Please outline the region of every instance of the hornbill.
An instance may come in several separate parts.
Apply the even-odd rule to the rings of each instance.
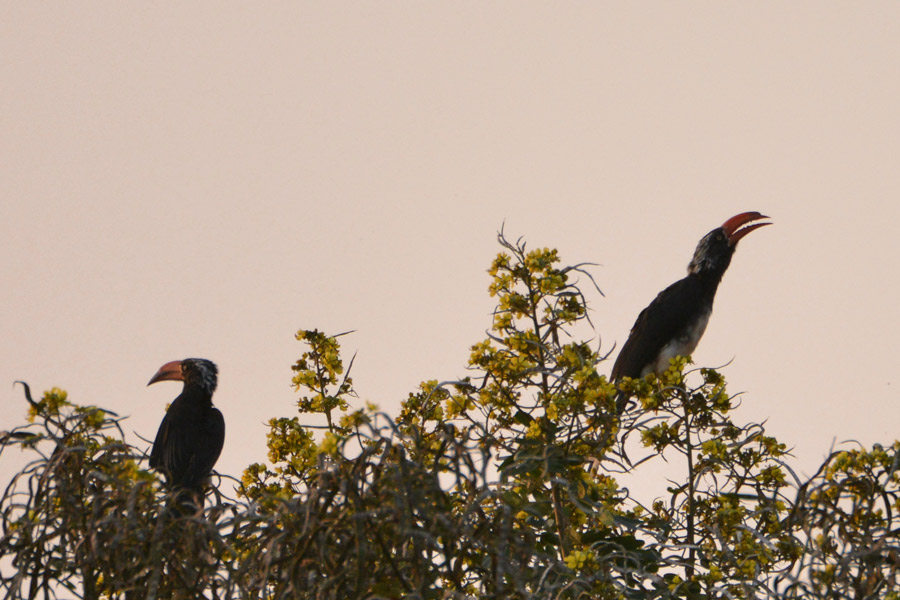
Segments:
[[[688,266],[688,275],[663,290],[638,316],[611,372],[611,380],[615,382],[624,377],[639,378],[651,373],[662,373],[668,368],[670,359],[676,356],[688,356],[694,351],[705,330],[710,317],[717,288],[730,263],[738,241],[755,229],[772,224],[768,222],[748,224],[768,217],[756,212],[745,212],[728,219],[722,226],[713,230],[701,239]],[[624,409],[624,395],[620,395],[616,403],[620,413]]]
[[[217,366],[207,359],[189,358],[184,360],[165,363],[149,381],[148,386],[159,381],[172,380],[185,382],[182,393],[173,401],[165,415],[156,436],[149,459],[149,465],[165,474],[167,484],[175,490],[180,491],[178,504],[192,503],[196,506],[202,506],[202,490],[223,448],[225,432],[225,423],[221,412],[212,406],[212,397],[217,385]]]

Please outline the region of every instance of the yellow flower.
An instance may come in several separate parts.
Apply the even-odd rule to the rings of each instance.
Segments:
[[[326,454],[333,455],[337,453],[339,438],[332,432],[327,432],[324,437],[324,438],[319,446],[319,451]]]
[[[554,421],[558,420],[558,409],[555,404],[551,403],[546,408],[546,415],[549,420]]]
[[[575,550],[565,557],[566,564],[570,569],[577,570],[583,569],[588,562],[594,558],[592,552],[584,550]]]

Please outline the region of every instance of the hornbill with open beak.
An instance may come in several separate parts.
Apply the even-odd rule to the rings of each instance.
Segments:
[[[745,212],[728,219],[722,226],[713,230],[701,239],[688,266],[688,275],[662,291],[639,315],[612,369],[611,380],[616,382],[623,377],[639,378],[651,373],[661,373],[667,369],[671,358],[690,355],[695,349],[704,332],[710,317],[717,288],[730,263],[738,241],[755,229],[772,224],[768,222],[749,224],[767,217],[757,212]],[[620,395],[617,404],[620,413],[624,408],[624,396]]]
[[[225,423],[221,412],[212,406],[212,397],[217,385],[217,366],[207,359],[191,358],[164,364],[147,385],[166,380],[184,381],[183,391],[172,403],[166,413],[156,436],[149,459],[149,465],[165,474],[167,483],[173,489],[187,491],[189,496],[194,496],[196,506],[202,506],[202,490],[223,448],[225,432]]]

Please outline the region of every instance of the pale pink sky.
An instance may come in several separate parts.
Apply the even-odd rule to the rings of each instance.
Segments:
[[[26,405],[11,381],[24,378],[39,392],[55,385],[68,389],[73,400],[133,415],[128,427],[151,439],[178,385],[143,386],[162,363],[190,356],[209,357],[222,369],[216,401],[229,427],[219,470],[234,475],[265,456],[266,419],[294,413],[290,366],[302,350],[292,335],[299,327],[358,332],[344,339],[347,357],[358,351],[354,375],[359,395],[395,415],[401,399],[422,380],[463,376],[468,350],[490,324],[487,267],[498,249],[493,238],[501,224],[534,246],[554,246],[569,262],[592,261],[605,298],[591,293],[592,316],[606,348],[623,342],[636,315],[661,289],[682,276],[698,238],[735,213],[754,209],[770,215],[776,224],[744,239],[720,290],[713,318],[694,359],[703,366],[735,361],[725,370],[732,391],[746,391],[741,417],[768,421],[769,431],[796,448],[798,468],[811,470],[837,438],[890,443],[900,430],[898,223],[900,216],[900,5],[890,2],[541,3],[517,2],[67,3],[3,3],[0,7],[0,270],[6,291],[0,298],[0,430],[23,421]]]

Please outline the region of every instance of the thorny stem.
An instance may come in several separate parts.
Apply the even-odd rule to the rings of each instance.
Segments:
[[[530,316],[532,321],[537,342],[538,356],[541,368],[541,389],[545,402],[550,398],[549,384],[544,346],[542,342],[540,322],[537,311],[538,307],[537,295],[530,274],[526,272],[525,282],[529,292]],[[566,533],[568,529],[559,490],[559,484],[555,481],[551,481],[551,496],[553,504],[554,516],[560,543],[559,548],[561,559],[565,560],[567,553],[567,540]]]
[[[331,414],[331,407],[324,401],[328,396],[325,381],[324,373],[325,368],[317,352],[315,357],[316,369],[320,384],[319,392],[323,401],[323,405],[326,409],[325,414],[329,431],[333,432],[333,426]]]
[[[688,486],[687,527],[687,543],[689,551],[688,564],[686,570],[686,580],[690,580],[693,576],[696,557],[694,515],[695,507],[694,499],[695,491],[695,477],[693,461],[693,449],[691,435],[690,410],[686,403],[682,402],[684,413],[685,439],[687,463]]]

